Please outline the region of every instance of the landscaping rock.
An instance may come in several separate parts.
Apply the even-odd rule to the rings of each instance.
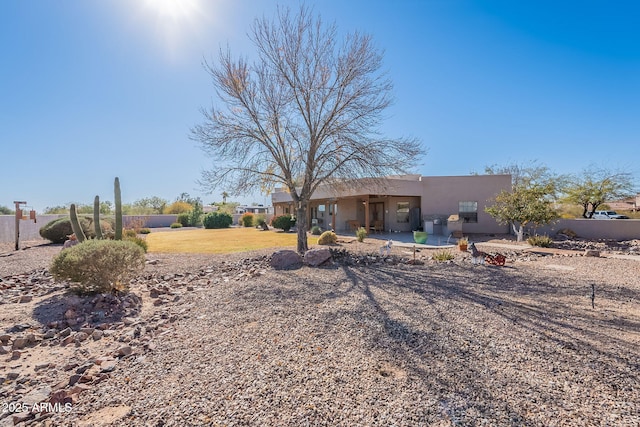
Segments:
[[[307,251],[304,255],[304,263],[313,267],[317,267],[317,266],[321,265],[331,259],[331,251],[327,248],[319,248],[313,249]]]
[[[270,263],[272,268],[279,270],[294,269],[298,268],[302,266],[302,258],[297,252],[290,250],[281,250],[273,253]]]

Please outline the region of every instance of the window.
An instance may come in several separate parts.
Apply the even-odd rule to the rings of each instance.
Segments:
[[[396,217],[398,223],[408,223],[409,221],[409,202],[398,202],[397,205]]]
[[[459,216],[462,221],[466,223],[478,223],[477,216],[477,201],[463,201],[459,203]]]

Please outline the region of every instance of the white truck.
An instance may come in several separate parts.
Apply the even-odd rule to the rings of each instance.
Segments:
[[[592,216],[591,218],[594,219],[627,219],[630,217],[623,215],[617,214],[617,212],[613,211],[595,211]]]

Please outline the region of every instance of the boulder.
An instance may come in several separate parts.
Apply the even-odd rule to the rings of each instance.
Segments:
[[[600,251],[596,250],[589,249],[585,249],[584,257],[600,257]]]
[[[272,268],[277,270],[294,269],[301,267],[302,263],[302,257],[296,252],[292,250],[281,250],[276,252],[272,255],[270,263]]]
[[[304,263],[310,266],[316,267],[324,263],[329,260],[332,256],[330,250],[327,248],[318,248],[312,249],[307,251],[304,255]]]

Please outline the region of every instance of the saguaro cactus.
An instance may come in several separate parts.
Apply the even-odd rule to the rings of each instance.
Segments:
[[[115,212],[115,240],[122,240],[123,228],[122,206],[121,199],[121,193],[119,179],[117,176],[114,183]]]
[[[86,237],[77,217],[76,206],[75,204],[70,204],[70,219],[73,232],[76,236],[78,242],[83,242],[86,238]]]
[[[94,199],[94,208],[93,212],[94,226],[96,239],[101,239],[103,238],[100,221],[100,204],[99,197],[97,194]]]

